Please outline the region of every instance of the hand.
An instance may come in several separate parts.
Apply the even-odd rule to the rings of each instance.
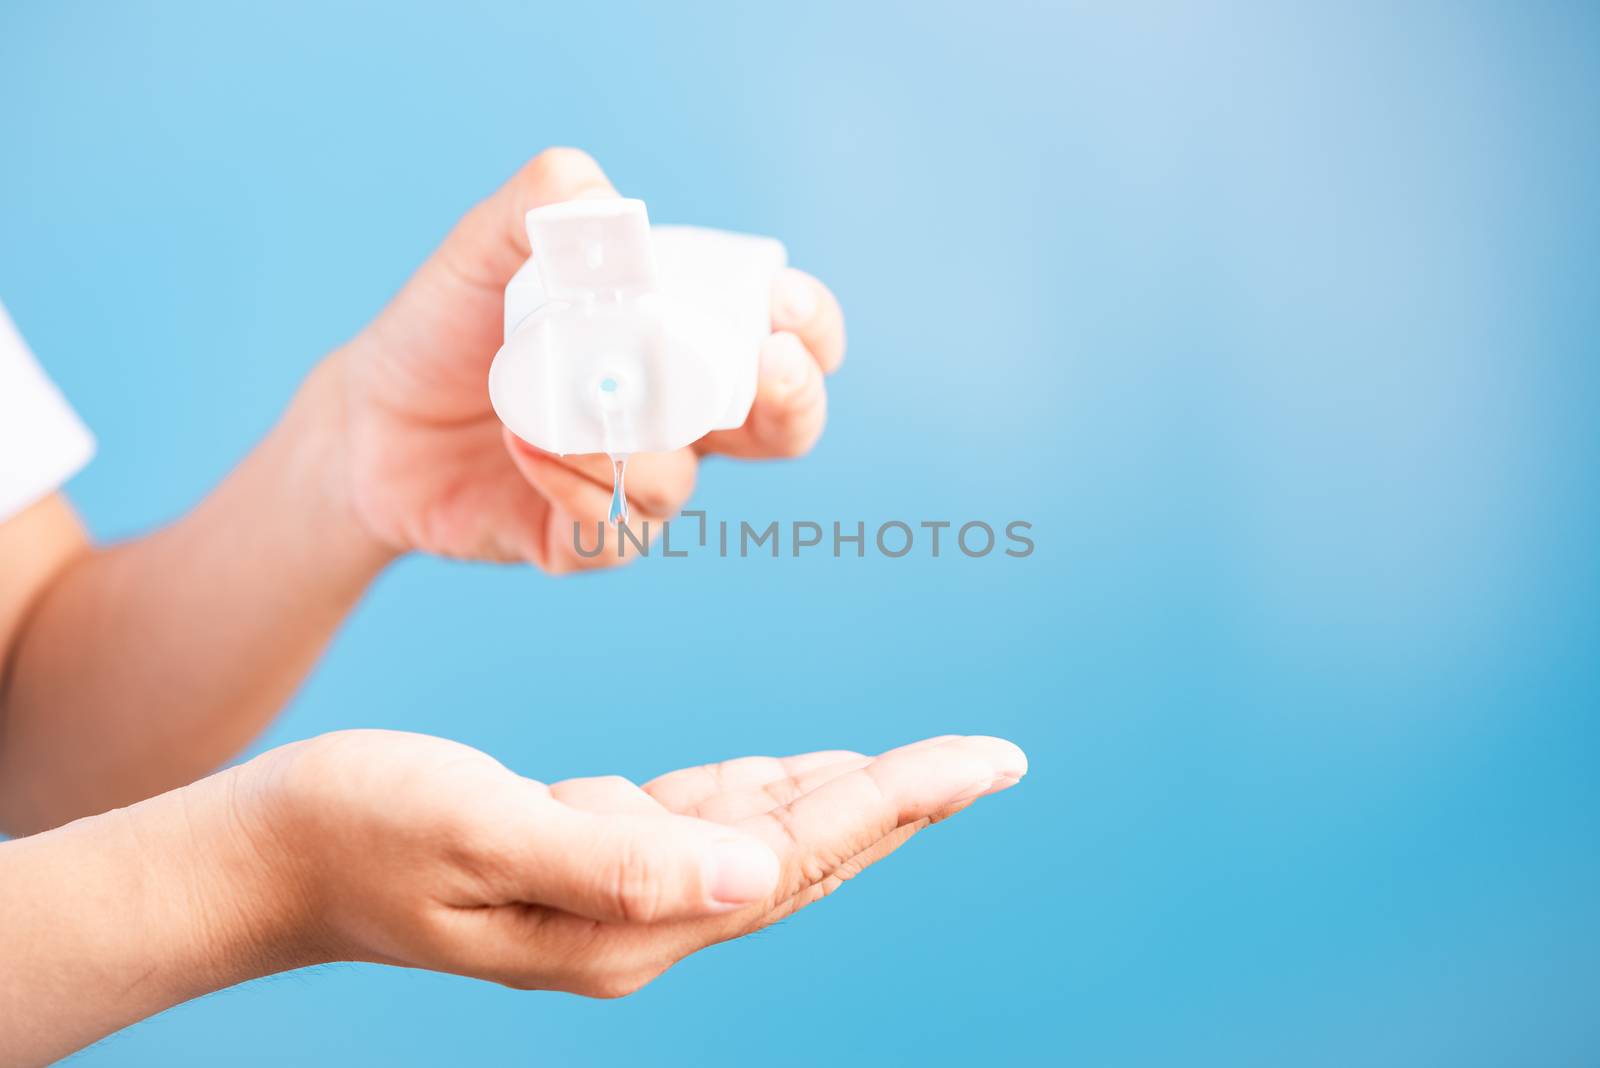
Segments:
[[[874,757],[833,751],[788,758],[750,758],[675,772],[640,788],[620,778],[574,779],[548,786],[520,777],[475,749],[422,735],[351,730],[277,750],[245,767],[255,788],[241,792],[241,819],[288,889],[295,928],[309,941],[294,959],[355,959],[428,968],[484,978],[519,988],[555,989],[603,997],[629,994],[693,951],[764,927],[827,894],[927,826],[985,795],[1015,784],[1026,771],[1025,756],[1007,741],[978,737],[936,738]]]
[[[347,484],[354,513],[370,535],[391,552],[421,550],[445,556],[532,562],[551,573],[614,565],[613,553],[586,559],[573,550],[572,524],[607,518],[612,468],[606,456],[555,457],[505,432],[489,405],[487,371],[501,340],[503,287],[529,254],[523,215],[536,206],[572,199],[618,195],[593,160],[575,149],[550,149],[539,155],[499,191],[470,211],[382,314],[333,358],[346,428]],[[745,425],[716,433],[677,453],[637,455],[629,464],[627,486],[634,515],[659,522],[675,516],[692,492],[700,456],[713,451],[744,458],[795,457],[809,449],[821,433],[827,409],[823,375],[839,366],[844,350],[843,320],[837,301],[823,285],[804,273],[787,269],[774,284],[773,334],[762,350],[757,398]]]

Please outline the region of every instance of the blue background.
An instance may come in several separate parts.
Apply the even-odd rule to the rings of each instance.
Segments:
[[[1059,1058],[1088,1064],[1577,1064],[1600,1057],[1600,663],[1600,207],[1600,23],[1591,4],[1049,6],[915,5],[105,4],[24,2],[0,7],[0,294],[102,444],[71,492],[101,537],[133,535],[190,507],[264,432],[313,361],[361,327],[469,204],[545,144],[584,145],[658,218],[773,233],[842,296],[853,336],[824,443],[799,464],[706,467],[697,499],[714,517],[1033,521],[1033,557],[654,561],[613,574],[556,582],[528,570],[408,560],[383,578],[264,745],[362,723],[446,734],[542,778],[615,771],[636,778],[714,757],[839,746],[875,749],[946,730],[1008,735],[1031,753],[1030,779],[926,836],[832,900],[763,935],[697,955],[633,998],[603,1004],[379,967],[339,966],[259,982],[165,1013],[79,1058],[92,1064],[985,1063]]]

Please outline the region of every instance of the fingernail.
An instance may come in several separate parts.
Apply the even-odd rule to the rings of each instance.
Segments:
[[[959,804],[963,801],[974,801],[989,792],[989,787],[994,783],[994,779],[980,779],[947,801],[946,804]]]
[[[709,898],[714,905],[732,908],[763,899],[772,892],[778,877],[778,860],[769,848],[752,839],[729,839],[717,842],[706,861],[705,884]]]
[[[767,357],[772,374],[780,391],[791,392],[801,387],[806,381],[812,358],[798,339],[791,335],[781,335],[768,349]]]
[[[1020,776],[1008,774],[1001,774],[995,778],[981,796],[997,793],[1016,785],[1020,780]]]
[[[817,310],[817,297],[814,284],[809,277],[792,269],[785,269],[775,278],[773,290],[773,324],[783,327],[798,327],[810,322]]]
[[[1018,777],[1007,774],[1002,774],[989,779],[982,780],[973,784],[967,789],[951,799],[948,804],[952,805],[970,801],[1004,790],[1020,781]]]

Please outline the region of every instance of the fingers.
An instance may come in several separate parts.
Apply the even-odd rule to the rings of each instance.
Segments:
[[[826,392],[822,377],[838,369],[845,351],[845,332],[842,312],[836,298],[821,282],[801,271],[786,268],[775,278],[772,293],[772,335],[762,349],[757,392],[749,417],[741,427],[708,435],[696,446],[701,453],[714,452],[741,458],[777,458],[803,455],[815,444],[826,422]]]
[[[612,531],[604,547],[594,524],[608,522],[612,494],[610,460],[603,456],[557,457],[527,444],[505,429],[503,436],[506,448],[520,474],[547,505],[541,551],[536,561],[541,568],[553,574],[601,569],[629,562],[641,553],[638,549],[623,552],[618,532]],[[630,511],[627,528],[642,544],[659,532],[666,522],[677,515],[692,493],[698,460],[690,449],[682,449],[672,453],[642,454],[629,458],[626,482]],[[581,527],[581,538],[575,534],[574,525]],[[587,555],[576,548],[580,539]]]
[[[696,817],[730,825],[793,803],[808,793],[844,775],[870,765],[875,758],[851,754],[832,763],[817,766],[795,775],[771,781],[750,789],[722,792],[707,798],[696,805],[692,813]]]
[[[832,754],[811,754],[804,758],[789,758],[788,775],[768,777],[762,781],[745,783],[729,782],[721,789],[710,791],[690,808],[674,808],[675,811],[730,825],[788,804],[847,773],[864,767],[880,758],[840,751]],[[890,752],[910,752],[961,740],[959,736],[941,736],[913,743]]]
[[[843,314],[837,300],[827,287],[807,273],[789,267],[775,278],[772,293],[772,330],[794,333],[814,358],[824,373],[830,374],[836,371],[842,362],[846,343]]]
[[[608,518],[612,492],[613,466],[609,457],[598,454],[559,457],[534,447],[507,431],[505,435],[506,446],[522,474],[550,501],[578,521],[587,523]],[[692,450],[682,449],[668,453],[641,453],[628,458],[625,483],[630,508],[648,516],[669,518],[677,515],[692,494],[697,476],[697,460]]]
[[[777,922],[829,895],[844,883],[891,854],[915,835],[935,821],[924,819],[900,827],[843,863],[820,882],[802,888],[799,892],[779,903],[762,918],[759,926],[767,926]]]
[[[521,168],[503,187],[469,211],[442,244],[437,259],[469,284],[499,292],[530,254],[524,219],[528,211],[545,205],[575,199],[618,195],[600,167],[588,154],[575,148],[555,147],[546,149]]]
[[[628,813],[648,815],[661,814],[667,811],[658,801],[635,784],[620,775],[569,779],[550,786],[551,796],[569,807],[599,814],[613,814]]]
[[[756,396],[746,422],[738,428],[714,432],[701,439],[696,448],[701,452],[715,452],[746,459],[797,457],[810,450],[820,436],[826,422],[827,402],[821,367],[794,333],[775,333],[762,346]]]
[[[929,817],[905,824],[842,863],[819,882],[803,887],[799,892],[779,903],[761,920],[759,926],[769,926],[829,895],[840,886],[895,851],[917,833],[973,804],[978,797],[968,797],[942,808]],[[1004,789],[1016,781],[1003,776],[979,797]],[[942,744],[947,738],[931,740],[935,744]],[[929,743],[915,743],[920,747]]]
[[[524,807],[495,800],[496,809],[531,807],[534,816],[513,836],[525,852],[511,859],[524,884],[505,907],[447,909],[443,918],[460,960],[452,968],[523,987],[545,986],[608,998],[632,992],[688,953],[775,922],[821,897],[893,851],[937,818],[1017,781],[1027,770],[1026,756],[1010,742],[992,738],[944,736],[868,758],[848,751],[827,751],[786,758],[745,758],[668,774],[640,789],[620,778],[577,779],[548,788],[526,784],[543,803]],[[765,790],[810,789],[806,794],[742,821],[743,836],[702,820],[659,812],[659,805],[703,805],[721,798],[753,798]],[[749,902],[743,911],[729,900],[736,897]]]
[[[715,915],[772,897],[778,874],[777,858],[759,839],[723,826],[669,813],[648,810],[640,799],[654,805],[641,791],[638,799],[625,799],[621,783],[603,781],[572,784],[564,792],[612,811],[588,811],[560,802],[553,793],[532,783],[526,803],[515,805],[497,846],[508,901],[483,904],[540,904],[596,921],[641,924]]]
[[[779,892],[786,898],[826,879],[849,860],[906,825],[929,819],[957,805],[1014,784],[1027,772],[1026,756],[1013,744],[998,738],[969,737],[934,745],[890,751],[866,766],[840,776],[786,805],[743,821],[738,826],[763,839],[784,860]]]
[[[808,773],[817,769],[837,767],[848,762],[865,762],[868,758],[851,751],[836,750],[816,752],[780,758],[752,756],[678,770],[661,776],[644,785],[644,791],[669,810],[688,815],[700,815],[699,807],[717,797],[732,794],[744,795],[778,783],[799,781]],[[794,798],[790,797],[783,800],[773,800],[766,810]]]

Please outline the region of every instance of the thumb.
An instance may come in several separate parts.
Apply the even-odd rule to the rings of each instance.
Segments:
[[[770,848],[754,836],[711,822],[670,813],[600,813],[569,808],[545,794],[546,802],[528,808],[528,822],[514,861],[516,893],[527,902],[539,903],[599,921],[643,924],[713,915],[771,898],[779,876],[779,860]]]
[[[541,152],[491,196],[475,206],[460,221],[440,247],[435,258],[461,279],[498,293],[531,253],[524,222],[527,211],[549,204],[577,199],[618,196],[615,189],[594,159],[580,149],[554,146]]]

